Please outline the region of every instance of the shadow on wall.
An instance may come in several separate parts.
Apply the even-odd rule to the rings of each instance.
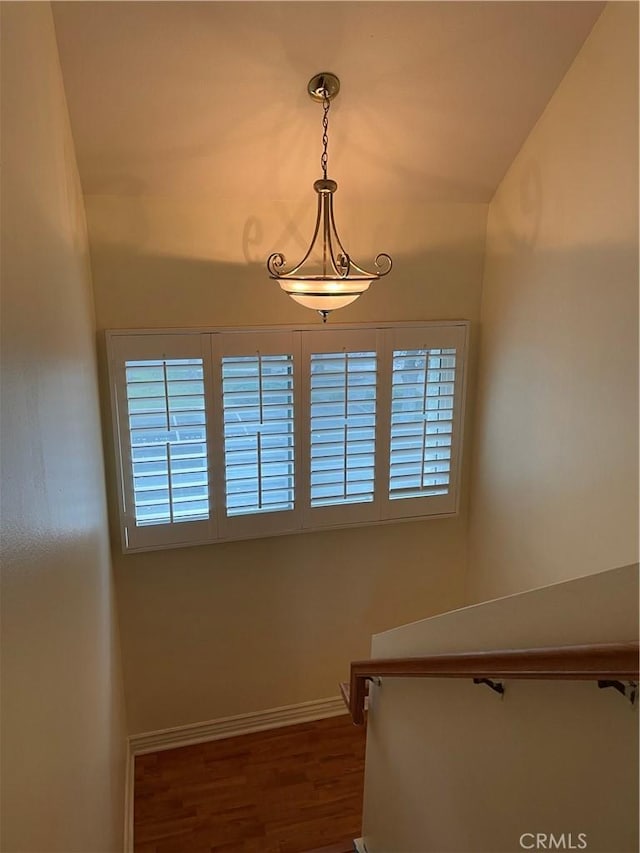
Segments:
[[[90,196],[86,198],[98,330],[107,328],[312,323],[315,315],[284,296],[266,272],[266,259],[274,251],[282,252],[292,264],[305,253],[313,232],[315,201],[311,192],[296,202],[281,200],[255,201],[249,209],[245,199],[229,199]],[[343,209],[350,214],[346,217],[336,210],[341,239],[355,261],[367,267],[379,252],[387,252],[395,259],[392,273],[339,315],[341,322],[387,320],[478,319],[487,207],[483,204],[359,204],[345,195]]]
[[[241,326],[279,324],[321,324],[320,316],[298,305],[283,293],[276,282],[270,279],[264,263],[244,264],[142,253],[120,246],[92,248],[97,325],[99,331],[109,328],[159,328],[237,325]],[[332,317],[337,323],[442,319],[478,319],[479,310],[481,257],[475,247],[440,249],[410,256],[394,255],[394,269],[386,279],[372,285],[371,289],[355,303]]]
[[[502,233],[506,235],[509,245],[514,251],[533,250],[537,245],[543,218],[544,189],[541,169],[538,161],[530,158],[523,164],[519,178],[519,196],[518,225],[511,221],[504,207],[500,205],[499,201],[494,202],[493,210]]]

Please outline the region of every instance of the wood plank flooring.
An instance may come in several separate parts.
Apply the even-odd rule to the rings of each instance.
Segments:
[[[139,756],[135,761],[134,837],[136,853],[299,853],[336,844],[361,835],[364,764],[365,729],[353,726],[348,715]]]

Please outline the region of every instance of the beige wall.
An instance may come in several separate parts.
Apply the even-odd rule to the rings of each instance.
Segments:
[[[614,689],[599,689],[595,682],[526,681],[506,680],[504,698],[469,679],[383,679],[381,687],[371,689],[367,736],[363,831],[368,853],[514,853],[522,848],[519,839],[523,833],[573,833],[573,848],[565,838],[565,849],[579,849],[578,833],[586,833],[587,850],[596,853],[635,853],[638,848],[638,711]],[[479,650],[636,641],[638,633],[638,565],[595,574],[466,608],[374,636],[371,654],[384,658]]]
[[[3,126],[2,249],[2,531],[2,852],[18,851],[80,853],[122,850],[125,726],[110,570],[97,392],[93,310],[84,215],[49,3],[2,3],[2,122]]]
[[[474,425],[475,459],[471,500],[469,600],[480,600],[635,561],[638,542],[638,150],[638,8],[636,3],[613,3],[608,6],[502,182],[489,209],[486,264],[483,289],[478,418]]]
[[[460,518],[328,532],[128,555],[114,553],[130,731],[135,733],[337,695],[337,682],[346,677],[350,660],[367,655],[371,633],[462,604],[466,563],[466,514]],[[312,188],[301,186],[301,199],[291,202],[268,198],[248,202],[214,198],[86,197],[98,323],[104,328],[315,322],[319,317],[295,304],[267,277],[263,259],[276,248],[296,256],[312,233]],[[376,248],[394,254],[395,272],[341,314],[344,321],[478,318],[486,205],[368,206],[344,195],[336,209],[344,239],[357,260],[371,260]],[[112,498],[114,483],[110,446],[107,455]],[[108,424],[106,381],[103,373],[104,418]],[[120,538],[113,529],[114,551]]]

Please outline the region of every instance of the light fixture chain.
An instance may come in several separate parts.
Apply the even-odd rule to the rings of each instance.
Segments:
[[[323,134],[322,138],[323,148],[323,152],[321,156],[321,167],[323,171],[323,178],[327,180],[328,152],[327,154],[328,145],[328,115],[330,107],[330,101],[328,89],[323,89],[323,110],[324,110],[322,123],[323,127]]]
[[[302,259],[290,268],[284,255],[279,252],[272,253],[267,260],[267,269],[271,278],[279,282],[281,288],[299,304],[318,311],[325,322],[329,313],[350,304],[366,291],[372,283],[387,275],[391,271],[392,261],[389,255],[380,252],[375,258],[375,269],[370,271],[356,264],[346,251],[339,237],[334,218],[333,199],[338,183],[328,177],[329,112],[331,101],[339,92],[340,82],[336,75],[327,72],[314,75],[307,83],[307,92],[314,102],[323,104],[321,169],[323,177],[314,182],[313,187],[317,195],[317,210],[315,224],[311,241]]]

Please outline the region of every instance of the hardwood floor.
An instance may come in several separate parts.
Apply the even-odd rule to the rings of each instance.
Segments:
[[[347,715],[334,718],[140,756],[135,761],[134,837],[136,853],[279,853],[298,853],[337,844],[361,835],[365,730],[352,725]]]

